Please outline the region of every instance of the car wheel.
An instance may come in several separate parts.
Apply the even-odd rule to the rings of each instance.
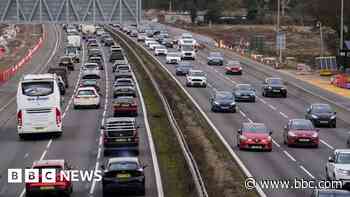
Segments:
[[[206,84],[201,87],[205,88],[207,87],[207,86]]]
[[[211,110],[212,112],[216,112],[215,108],[212,107]]]
[[[19,138],[20,140],[24,140],[25,138],[25,134],[19,134]]]
[[[238,74],[238,75],[242,75],[243,74],[241,70]]]
[[[98,104],[97,106],[96,104],[96,109],[99,109],[100,108],[100,104]]]
[[[262,91],[262,96],[265,97],[266,97],[265,91]]]
[[[145,187],[141,188],[138,194],[142,196],[144,196],[146,192],[145,191]]]
[[[31,193],[27,192],[25,193],[25,197],[32,197]]]
[[[103,156],[108,156],[109,154],[110,153],[106,150],[104,150],[103,154],[105,155]]]
[[[285,93],[284,95],[283,93],[283,98],[287,98],[287,93]]]
[[[331,124],[332,129],[333,128],[336,128],[336,121],[333,121]]]
[[[256,100],[254,96],[251,101],[251,102],[255,103]]]
[[[318,148],[319,146],[319,144],[315,144],[314,147],[314,148]]]

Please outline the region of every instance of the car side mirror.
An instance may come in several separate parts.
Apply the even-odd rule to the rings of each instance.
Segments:
[[[105,166],[103,165],[100,166],[102,170],[105,170]]]
[[[334,159],[331,157],[329,157],[328,160],[329,161],[327,162],[334,163]]]
[[[144,169],[148,167],[148,166],[149,165],[145,165],[141,167]]]
[[[272,135],[273,133],[273,131],[271,131],[270,130],[269,135]]]
[[[105,126],[103,125],[102,124],[100,128],[104,130],[105,130]]]
[[[334,112],[334,115],[338,114],[336,113],[338,112]]]
[[[311,109],[309,107],[307,110],[307,113],[310,113],[311,111]]]
[[[238,129],[238,134],[242,134],[242,129]]]

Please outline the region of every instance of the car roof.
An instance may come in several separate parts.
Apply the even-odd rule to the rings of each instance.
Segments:
[[[108,122],[121,121],[126,121],[135,122],[136,119],[131,117],[110,117],[106,119],[107,124]]]
[[[281,78],[277,77],[268,77],[270,78],[266,78],[266,80],[271,80],[275,79],[282,80]]]
[[[243,127],[254,126],[262,126],[266,127],[267,126],[263,123],[249,122],[245,122],[244,124],[243,122]]]
[[[42,80],[51,79],[51,80],[55,79],[55,74],[51,74],[48,73],[44,74],[28,74],[23,77],[23,79],[24,81],[29,80],[29,81],[34,80]]]
[[[228,94],[232,95],[233,94],[229,91],[217,91],[216,90],[215,95],[222,94],[227,94],[228,96]]]
[[[338,153],[350,153],[350,149],[337,149],[333,152]]]
[[[114,158],[109,158],[108,161],[108,163],[112,163],[125,162],[132,162],[139,163],[139,161],[137,157],[112,157]]]
[[[65,160],[63,159],[57,159],[53,160],[38,160],[33,162],[33,167],[44,166],[48,166],[55,165],[64,166]]]
[[[329,104],[325,103],[315,103],[311,104],[311,106],[331,106]]]
[[[87,65],[93,65],[98,66],[98,64],[96,63],[90,62],[88,62],[84,64],[84,66]]]
[[[199,70],[191,69],[190,72],[203,72],[205,71]]]

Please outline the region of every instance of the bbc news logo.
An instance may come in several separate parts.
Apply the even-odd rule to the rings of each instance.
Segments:
[[[45,168],[41,169],[8,169],[8,183],[52,183],[65,181],[78,182],[83,182],[102,181],[102,171],[98,170],[67,170],[57,171],[57,169]]]

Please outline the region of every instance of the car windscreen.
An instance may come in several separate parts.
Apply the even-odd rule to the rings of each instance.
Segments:
[[[196,76],[201,77],[205,76],[205,73],[203,72],[192,72],[191,71],[190,76]]]
[[[47,96],[53,93],[54,89],[54,83],[51,81],[48,81],[44,82],[26,82],[22,83],[22,93],[27,96]]]
[[[131,69],[127,66],[118,66],[117,69],[120,70],[129,70]]]
[[[283,81],[281,79],[275,78],[277,79],[268,79],[267,82],[272,85],[283,85]]]
[[[328,105],[315,105],[314,107],[313,105],[312,112],[317,113],[331,113],[332,111],[331,107]]]
[[[264,125],[260,124],[250,124],[248,125],[247,125],[243,128],[245,132],[260,133],[267,133],[267,129]]]
[[[211,57],[222,57],[221,53],[213,52],[208,55]]]
[[[238,85],[237,88],[237,90],[245,91],[249,91],[253,89],[252,88],[251,85]]]
[[[217,93],[216,95],[216,99],[219,100],[233,100],[233,95],[232,94],[228,92],[223,92],[225,93]]]
[[[171,57],[180,57],[180,54],[178,53],[168,53],[168,56]]]
[[[88,69],[98,69],[98,66],[95,64],[85,64],[84,67]]]
[[[95,95],[95,92],[92,90],[79,90],[77,94],[77,95],[82,96],[88,96]]]
[[[182,48],[183,51],[193,51],[193,46],[191,45],[183,45]]]
[[[340,153],[337,155],[336,162],[336,163],[343,164],[350,164],[350,153]]]
[[[314,129],[314,128],[313,124],[309,121],[305,120],[296,120],[298,121],[293,121],[291,125],[291,129],[296,130],[310,130]]]
[[[97,81],[95,80],[85,80],[81,82],[83,83],[81,84],[86,85],[97,85]]]
[[[131,170],[137,170],[138,168],[138,167],[137,163],[133,162],[114,162],[116,163],[111,163],[108,168],[109,171],[114,171]]]

